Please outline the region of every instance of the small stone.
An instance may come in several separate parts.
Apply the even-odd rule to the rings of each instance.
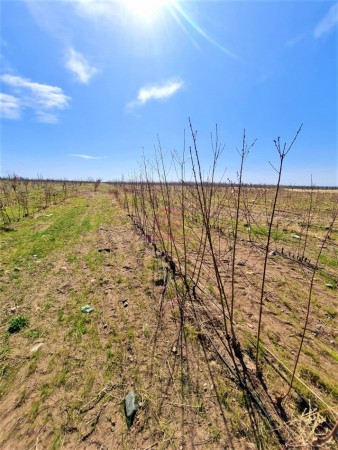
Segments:
[[[129,301],[125,300],[123,301],[123,305],[125,308],[129,306],[128,302]]]
[[[253,325],[251,324],[252,323],[248,324],[248,327],[252,329],[253,329]]]
[[[35,344],[30,350],[30,353],[35,353],[42,348],[45,344],[43,343],[39,343]]]
[[[137,410],[138,410],[138,405],[136,395],[133,391],[130,391],[125,398],[125,411],[126,419],[128,427],[129,427],[133,424]]]
[[[18,267],[14,267],[13,270],[15,272],[19,272],[22,270]]]
[[[60,270],[65,271],[69,270],[68,269],[68,268],[64,266],[60,268]]]
[[[173,346],[172,351],[174,354],[177,354],[177,347],[175,346]]]
[[[301,239],[301,237],[297,234],[292,234],[292,236],[291,234],[292,238],[297,239]]]
[[[239,266],[244,266],[247,264],[243,261],[240,261],[236,264]]]
[[[272,250],[274,251],[270,251],[269,254],[269,256],[275,256],[276,255],[276,251]]]
[[[330,283],[326,283],[325,286],[331,289],[334,289],[334,285],[333,285]]]

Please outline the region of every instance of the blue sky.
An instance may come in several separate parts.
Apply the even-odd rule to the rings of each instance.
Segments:
[[[235,179],[240,157],[235,149],[241,146],[244,127],[249,141],[258,139],[245,164],[244,180],[248,182],[272,183],[277,176],[269,164],[278,161],[272,140],[279,136],[283,142],[291,141],[301,122],[304,126],[294,147],[287,157],[282,182],[289,184],[310,184],[311,174],[316,185],[338,185],[337,164],[337,41],[338,3],[326,1],[172,1],[158,0],[90,1],[1,0],[1,176],[14,172],[22,176],[37,176],[74,179],[101,178],[106,180],[132,176],[138,169],[143,153],[151,159],[159,136],[164,153],[183,149],[184,129],[188,135],[188,117],[198,132],[198,145],[203,166],[207,171],[211,155],[210,135],[218,124],[219,139],[225,146],[218,170],[218,176],[226,169],[226,178]]]

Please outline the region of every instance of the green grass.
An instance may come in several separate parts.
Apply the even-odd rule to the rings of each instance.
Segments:
[[[323,390],[337,400],[338,400],[338,385],[330,382],[326,379],[317,371],[310,367],[301,367],[300,372],[300,376],[301,378],[310,382],[315,386],[322,390]]]
[[[327,349],[326,351],[329,356],[335,361],[338,362],[338,352],[334,351],[330,349]]]
[[[31,407],[28,413],[28,415],[31,420],[35,420],[38,414],[39,414],[40,408],[40,401],[34,401],[31,405]]]
[[[44,330],[41,328],[32,328],[34,329],[29,329],[25,334],[29,339],[33,341],[36,339],[38,339],[44,335]]]
[[[325,308],[324,309],[328,315],[329,315],[331,319],[335,318],[337,315],[337,311],[329,307]]]
[[[268,228],[267,226],[251,224],[250,227],[250,232],[255,235],[264,236],[268,237]],[[271,237],[272,241],[274,241],[283,240],[284,236],[284,232],[280,230],[271,229]],[[248,231],[246,227],[244,229]]]
[[[326,266],[328,266],[332,268],[338,268],[338,259],[336,258],[332,258],[324,254],[322,254],[319,259],[322,264]]]
[[[42,216],[36,219],[28,219],[23,221],[16,226],[16,231],[6,233],[6,238],[3,245],[3,253],[7,266],[14,267],[22,265],[27,265],[27,261],[32,263],[45,257],[55,251],[67,247],[71,247],[76,241],[80,235],[91,229],[92,225],[89,217],[84,217],[87,211],[88,207],[86,200],[82,198],[73,198],[67,202],[53,209],[53,215],[50,217]],[[49,224],[48,228],[42,231],[36,231],[37,224],[44,223]]]

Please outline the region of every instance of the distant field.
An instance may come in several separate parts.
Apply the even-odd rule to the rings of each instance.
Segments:
[[[171,184],[162,179],[159,184],[144,180],[132,183],[112,184],[75,183],[28,182],[18,181],[14,190],[10,180],[1,181],[0,350],[0,421],[0,448],[56,448],[161,449],[198,448],[209,449],[232,448],[303,448],[332,429],[338,416],[338,301],[337,292],[338,242],[337,191],[280,188],[277,198],[275,188],[191,182]],[[123,400],[132,389],[139,398],[139,408],[134,424],[128,429],[124,415]],[[337,443],[330,439],[321,448],[336,448]],[[89,314],[80,311],[87,304],[95,309]]]

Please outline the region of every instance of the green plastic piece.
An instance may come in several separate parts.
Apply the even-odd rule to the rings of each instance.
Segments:
[[[81,306],[81,311],[88,314],[92,312],[93,310],[94,312],[94,308],[87,304],[88,305],[86,305],[82,307]]]

